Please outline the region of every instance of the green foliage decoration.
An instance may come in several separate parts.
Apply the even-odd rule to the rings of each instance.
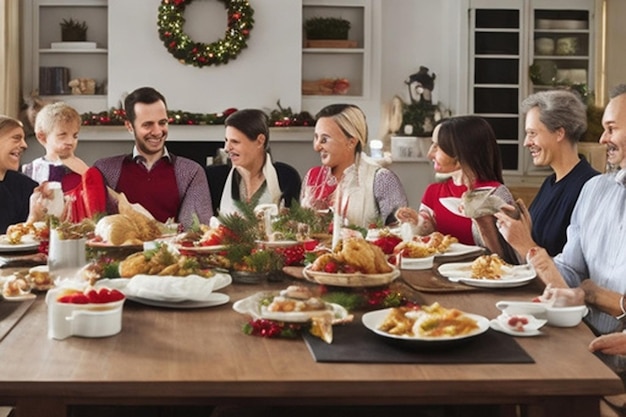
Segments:
[[[349,21],[342,18],[332,17],[313,17],[306,20],[304,26],[307,40],[347,40],[351,24]]]
[[[253,15],[254,11],[247,0],[221,0],[228,12],[227,28],[224,37],[210,43],[195,42],[184,30],[184,12],[187,5],[191,4],[193,0],[162,0],[158,10],[158,19],[157,23],[159,36],[167,50],[171,54],[183,64],[199,67],[227,64],[231,59],[235,59],[242,50],[247,47],[247,41],[254,24]]]

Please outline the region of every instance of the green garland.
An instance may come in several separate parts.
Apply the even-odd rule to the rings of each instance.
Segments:
[[[168,122],[172,125],[223,125],[226,117],[238,110],[235,108],[229,108],[219,113],[196,113],[178,110],[168,110]],[[287,110],[280,108],[280,110],[273,110],[269,116],[270,127],[286,127],[313,126],[315,122],[312,116],[307,112],[293,113],[289,107]],[[81,114],[82,122],[82,126],[118,126],[123,125],[126,120],[126,115],[124,110],[120,108],[111,108],[110,110],[98,112],[88,112]]]
[[[254,21],[252,17],[254,12],[247,0],[220,0],[225,6],[228,11],[227,29],[223,38],[209,44],[193,41],[183,30],[185,21],[184,16],[185,7],[193,0],[162,0],[158,15],[158,28],[159,36],[168,51],[183,64],[192,65],[198,67],[225,64],[231,59],[235,59],[242,49],[247,47],[246,41],[253,27]]]

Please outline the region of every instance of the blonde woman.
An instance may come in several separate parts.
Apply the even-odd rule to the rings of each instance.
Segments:
[[[365,115],[358,106],[347,104],[335,104],[323,108],[316,116],[316,121],[313,147],[320,155],[322,165],[309,169],[303,181],[301,196],[301,205],[321,209],[333,208],[341,213],[349,224],[366,227],[373,223],[391,224],[396,221],[394,214],[398,208],[407,205],[407,198],[403,187],[399,179],[392,171],[381,167],[362,153],[367,143],[368,130]]]

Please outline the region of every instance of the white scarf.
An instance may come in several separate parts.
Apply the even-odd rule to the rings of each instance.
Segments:
[[[271,156],[267,153],[262,171],[267,187],[259,199],[258,204],[274,204],[279,205],[282,193],[281,192],[276,171],[272,163]],[[220,205],[220,214],[228,214],[238,212],[238,210],[232,197],[232,192],[233,174],[237,167],[233,167],[230,171],[223,190]]]
[[[335,205],[339,204],[340,206],[335,208],[348,219],[350,224],[366,227],[380,216],[374,195],[373,188],[374,180],[376,173],[380,167],[377,163],[363,154],[359,154],[354,164],[346,169],[338,186],[339,191],[335,198]]]

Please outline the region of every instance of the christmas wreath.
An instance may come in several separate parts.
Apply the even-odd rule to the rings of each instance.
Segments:
[[[193,0],[162,0],[158,15],[158,28],[159,36],[168,51],[182,63],[199,67],[214,65],[226,64],[231,59],[235,59],[242,49],[247,47],[246,41],[253,27],[253,10],[247,0],[220,0],[225,6],[228,11],[227,29],[223,38],[209,44],[193,41],[183,30],[185,21],[184,16],[185,7]]]

